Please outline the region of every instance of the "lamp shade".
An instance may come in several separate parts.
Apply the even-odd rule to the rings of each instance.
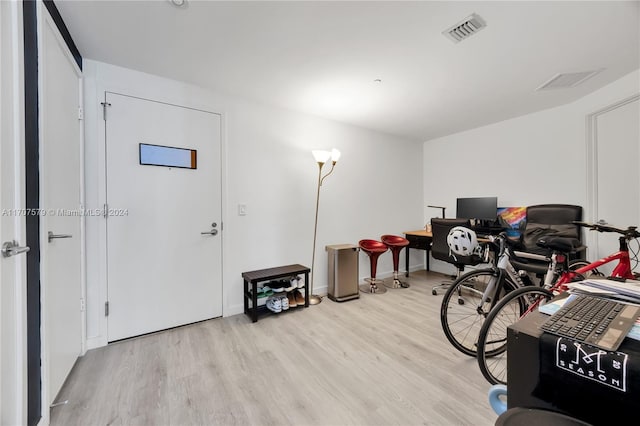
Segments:
[[[338,150],[334,148],[331,152],[331,158],[334,163],[338,161],[341,155],[341,152]]]
[[[313,150],[312,153],[317,163],[324,163],[330,158],[332,154],[330,151],[320,150]]]

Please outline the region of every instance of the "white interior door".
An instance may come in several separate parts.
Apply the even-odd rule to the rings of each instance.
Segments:
[[[42,5],[40,9],[39,52],[41,134],[40,138],[41,174],[40,188],[41,200],[41,280],[43,311],[44,353],[44,375],[47,386],[46,401],[47,405],[52,403],[82,350],[81,273],[82,246],[81,223],[81,123],[79,119],[81,73],[52,20]]]
[[[112,341],[221,316],[222,309],[221,236],[212,230],[221,231],[221,132],[219,115],[203,111],[112,93],[106,93],[106,139],[107,201],[110,214],[107,220],[108,290],[109,307],[108,322],[108,341]],[[197,151],[197,169],[140,165],[140,143]]]
[[[623,228],[640,225],[640,102],[636,96],[635,100],[619,104],[595,116],[594,137],[596,143],[597,181],[597,208],[595,220],[605,222],[616,227]],[[591,258],[600,258],[618,250],[618,235],[609,233],[597,233],[596,239],[597,255]],[[615,265],[606,265],[601,272],[610,274]]]
[[[24,170],[24,123],[23,118],[24,104],[23,100],[22,35],[18,2],[4,2],[0,3],[0,206],[0,244],[16,241],[18,245],[24,247],[26,239],[25,230],[25,216],[21,212],[25,205]],[[26,358],[26,254],[13,251],[11,256],[0,256],[0,424],[5,425],[25,424],[27,419],[26,386],[27,367]]]

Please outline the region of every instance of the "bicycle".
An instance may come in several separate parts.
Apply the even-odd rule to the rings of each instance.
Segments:
[[[478,336],[477,360],[483,376],[492,384],[507,384],[507,331],[508,327],[557,295],[568,290],[568,283],[584,280],[587,274],[606,264],[618,261],[610,276],[628,279],[636,279],[640,276],[632,271],[638,266],[638,251],[631,251],[635,263],[632,268],[629,246],[630,241],[640,239],[640,234],[635,226],[621,229],[606,225],[574,222],[579,225],[600,232],[616,233],[621,234],[619,238],[619,250],[605,257],[573,270],[568,268],[566,262],[566,239],[559,237],[540,240],[539,245],[552,251],[553,260],[550,268],[557,279],[552,276],[545,279],[545,285],[541,287],[520,288],[503,297],[490,312],[483,323]]]
[[[464,354],[475,357],[477,353],[477,339],[482,324],[489,313],[502,297],[520,288],[530,286],[536,286],[533,276],[540,280],[538,286],[542,286],[551,261],[549,256],[524,252],[515,250],[516,244],[509,239],[505,232],[495,236],[489,236],[483,237],[489,241],[485,249],[493,254],[494,263],[490,267],[476,270],[464,274],[452,283],[443,297],[440,314],[442,328],[446,337],[455,348]],[[589,262],[577,260],[571,264],[572,269],[583,266]],[[528,263],[531,259],[537,263]]]

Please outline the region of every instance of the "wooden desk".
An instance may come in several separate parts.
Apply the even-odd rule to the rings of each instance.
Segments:
[[[405,257],[406,255],[406,261],[405,276],[408,277],[409,275],[409,254],[410,248],[425,250],[426,264],[426,270],[429,271],[430,269],[430,262],[429,253],[431,249],[432,239],[432,233],[428,232],[424,229],[420,229],[422,230],[406,231],[404,232],[406,240],[409,240],[409,244],[406,248]]]

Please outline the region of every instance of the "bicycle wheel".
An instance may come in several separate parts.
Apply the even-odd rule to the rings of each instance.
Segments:
[[[583,274],[577,274],[576,280],[581,280],[586,278],[599,276],[600,278],[605,276],[595,268]],[[569,269],[573,271],[581,268],[585,266],[590,266],[591,262],[584,260],[574,260],[569,263]]]
[[[507,328],[520,319],[532,303],[547,301],[554,296],[550,291],[539,287],[524,287],[514,291],[500,300],[490,312],[483,324],[478,335],[478,343],[477,358],[480,369],[484,377],[492,384],[507,384]]]
[[[492,305],[495,294],[490,295],[491,299],[482,304],[482,296],[490,281],[498,279],[498,270],[487,268],[466,273],[452,283],[443,297],[440,316],[442,328],[446,337],[453,346],[464,354],[475,357],[477,348],[476,342],[480,328]],[[517,286],[506,275],[498,299],[507,293],[516,290]]]

